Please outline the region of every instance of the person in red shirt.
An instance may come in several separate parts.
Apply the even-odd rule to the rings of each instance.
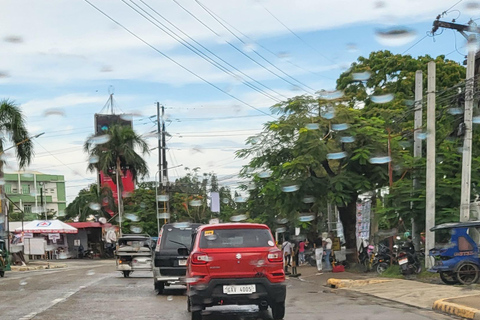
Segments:
[[[301,240],[299,244],[299,261],[300,265],[306,264],[305,263],[305,241],[303,240]]]

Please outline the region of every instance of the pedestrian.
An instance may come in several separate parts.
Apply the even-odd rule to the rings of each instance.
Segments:
[[[302,239],[299,243],[298,247],[299,257],[299,261],[300,265],[306,264],[305,263],[305,241],[303,240]]]
[[[321,275],[322,274],[322,270],[323,250],[323,243],[321,234],[319,234],[317,238],[314,240],[315,256],[317,267],[317,275]]]
[[[286,264],[286,268],[288,266],[291,266],[292,245],[287,238],[282,245],[284,257],[285,257]]]
[[[323,235],[324,240],[323,241],[325,252],[325,261],[326,269],[327,271],[331,271],[332,267],[331,268],[330,258],[332,250],[332,243],[333,243],[331,238],[332,238],[331,234],[325,233]]]

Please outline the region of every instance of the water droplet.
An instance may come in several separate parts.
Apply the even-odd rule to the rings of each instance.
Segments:
[[[189,203],[190,206],[197,207],[202,206],[202,201],[200,200],[191,200]]]
[[[345,158],[347,155],[347,153],[345,152],[339,152],[335,153],[331,153],[327,154],[327,159],[332,160],[336,160]]]
[[[458,147],[457,150],[458,153],[463,153],[464,149],[463,147]]]
[[[403,149],[409,148],[412,144],[410,141],[400,141],[399,144]]]
[[[144,229],[140,226],[135,226],[133,224],[130,228],[130,230],[134,233],[141,233],[143,230]]]
[[[146,208],[146,204],[143,202],[140,203],[140,208],[145,209]]]
[[[309,130],[318,130],[320,126],[319,125],[318,123],[308,123],[310,124],[306,124],[305,127]]]
[[[0,186],[6,185],[4,184],[6,183],[4,178],[0,178]]]
[[[9,78],[10,76],[8,72],[4,71],[0,71],[0,79],[5,78]]]
[[[315,201],[315,197],[311,196],[305,196],[302,200],[303,203],[314,203]]]
[[[173,296],[169,295],[168,297],[167,295],[167,301],[173,301]]]
[[[278,51],[277,56],[279,59],[288,60],[292,57],[291,56],[288,52],[284,51],[280,52],[279,53]]]
[[[472,122],[475,124],[480,124],[480,116],[475,116],[472,118]]]
[[[288,223],[288,219],[286,218],[278,218],[276,221],[277,224],[284,224]]]
[[[170,213],[166,212],[162,212],[164,213],[157,213],[157,219],[170,219],[170,215],[171,217]]]
[[[177,222],[173,224],[174,229],[175,228],[179,228],[180,229],[189,227],[192,224],[189,222]]]
[[[346,45],[347,51],[352,52],[357,52],[358,50],[358,46],[354,43],[349,43]]]
[[[374,157],[369,159],[369,162],[372,164],[383,164],[387,163],[391,161],[391,158],[388,156],[385,156],[381,157]]]
[[[371,77],[371,73],[369,71],[365,71],[363,72],[353,73],[352,76],[353,80],[356,81],[366,81]]]
[[[311,221],[315,219],[314,215],[302,215],[297,219],[301,222],[307,222]]]
[[[341,98],[344,94],[342,90],[328,91],[323,90],[319,92],[319,99],[328,100],[333,100]]]
[[[394,95],[392,94],[383,94],[385,95],[370,96],[371,101],[375,103],[381,104],[390,102],[391,101],[394,99]]]
[[[381,9],[385,7],[386,7],[386,3],[383,1],[376,1],[374,4],[374,8],[377,9]]]
[[[281,228],[277,228],[274,230],[278,233],[282,233],[286,231],[286,228],[284,227],[279,227]]]
[[[98,144],[96,145],[104,144],[110,141],[111,140],[111,136],[107,134],[103,135],[101,135],[93,137],[88,141],[92,144]]]
[[[213,234],[211,235],[209,235],[205,236],[205,239],[209,241],[215,241],[217,239],[217,235]]]
[[[136,222],[140,220],[140,218],[136,215],[132,213],[127,213],[126,215],[125,213],[125,218],[126,218],[132,221]]]
[[[272,172],[268,170],[266,171],[265,171],[258,173],[258,177],[261,178],[268,178],[270,177],[272,173]]]
[[[101,205],[98,203],[91,202],[89,205],[89,208],[93,210],[97,211],[101,209]]]
[[[340,138],[340,142],[345,143],[353,143],[355,141],[354,137],[348,136],[344,137],[342,137]]]
[[[250,53],[248,52],[252,52],[256,50],[256,45],[253,43],[248,43],[244,45],[243,49],[244,51]]]
[[[25,286],[29,283],[24,279],[21,279],[23,280],[20,280],[19,285],[21,286]]]
[[[344,123],[342,124],[332,124],[332,130],[338,131],[342,131],[347,129],[349,128],[349,124]]]
[[[48,109],[43,112],[43,116],[59,116],[63,117],[65,116],[65,112],[61,109]]]
[[[23,42],[23,38],[21,36],[11,35],[12,36],[7,36],[3,38],[4,41],[8,43],[12,43],[16,44],[21,43]]]
[[[95,271],[93,270],[88,270],[86,273],[87,276],[90,276],[95,275]]]
[[[320,115],[325,119],[329,120],[334,118],[335,116],[335,109],[331,106],[324,106],[320,108]]]
[[[94,163],[98,163],[99,161],[99,156],[93,155],[95,156],[91,156],[89,159],[89,163],[94,164]]]
[[[427,139],[428,135],[426,132],[418,132],[417,135],[418,139],[423,140]]]
[[[229,203],[229,199],[227,198],[223,198],[222,201],[224,204],[228,204]]]
[[[35,176],[31,173],[26,172],[21,175],[25,178],[32,178]]]
[[[255,190],[256,186],[255,183],[249,183],[247,187],[247,190],[252,191],[250,190]]]
[[[376,38],[379,43],[386,46],[402,46],[407,44],[411,42],[416,39],[416,34],[413,30],[401,27],[391,29],[383,30],[376,30]]]
[[[464,112],[463,108],[449,108],[448,111],[450,114],[455,115],[463,114]]]
[[[300,186],[298,185],[286,185],[288,186],[283,186],[282,189],[283,192],[294,192],[299,190],[300,188]]]
[[[247,219],[247,216],[244,214],[240,214],[242,215],[236,215],[231,217],[230,220],[230,221],[234,222],[238,222],[243,221]]]
[[[157,201],[164,202],[169,201],[169,195],[157,195]]]
[[[246,202],[246,199],[244,197],[238,196],[240,197],[235,197],[234,201],[237,203],[242,203]]]
[[[465,2],[464,6],[466,13],[472,16],[474,16],[480,14],[480,3],[477,1],[470,1],[466,3]]]

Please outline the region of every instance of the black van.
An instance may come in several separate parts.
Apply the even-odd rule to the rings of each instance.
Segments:
[[[179,255],[178,248],[186,248],[190,251],[192,243],[192,236],[195,231],[202,224],[196,223],[188,223],[180,222],[178,223],[171,223],[163,225],[160,231],[154,254],[154,266],[153,271],[154,287],[158,294],[162,294],[165,287],[174,284],[185,285],[186,267],[188,256]]]

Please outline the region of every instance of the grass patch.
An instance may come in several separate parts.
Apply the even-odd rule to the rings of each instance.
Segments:
[[[400,266],[398,265],[392,265],[386,269],[381,275],[382,277],[391,278],[396,278],[400,279],[404,278],[400,271]]]

